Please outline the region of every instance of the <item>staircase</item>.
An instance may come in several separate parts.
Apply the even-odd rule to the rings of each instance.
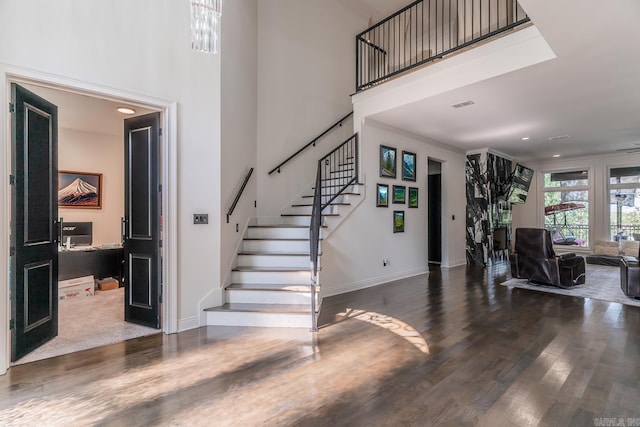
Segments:
[[[314,200],[314,187],[310,187],[309,192],[301,196],[289,207],[283,211],[278,220],[258,218],[256,224],[248,227],[237,256],[237,265],[231,272],[231,284],[225,288],[225,305],[206,309],[207,325],[282,327],[298,327],[313,328],[312,306],[316,306],[316,315],[319,310],[319,285],[313,293],[311,284],[312,270],[310,259],[311,236],[310,229]],[[356,169],[356,157],[350,156],[331,166],[330,176],[322,180],[321,190],[322,200],[331,201],[322,211],[319,241],[339,224],[359,199],[361,184],[340,185],[346,178],[353,179]],[[321,255],[320,242],[317,263],[319,268]],[[352,137],[348,142],[357,143],[357,138]]]

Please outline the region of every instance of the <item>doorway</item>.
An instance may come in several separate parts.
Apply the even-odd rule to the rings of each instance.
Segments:
[[[429,158],[428,161],[428,217],[427,221],[428,235],[428,262],[435,264],[442,264],[442,162]]]
[[[161,329],[166,333],[171,333],[177,331],[175,275],[175,263],[174,252],[175,240],[170,232],[175,226],[175,215],[168,215],[175,210],[175,201],[170,183],[174,182],[176,162],[169,147],[175,143],[175,125],[169,129],[169,124],[175,124],[176,106],[175,103],[164,102],[122,92],[117,90],[84,84],[82,88],[77,87],[77,82],[72,82],[56,77],[47,82],[43,82],[41,73],[37,80],[28,76],[12,74],[5,69],[6,85],[2,96],[9,102],[11,91],[7,89],[13,83],[29,86],[36,92],[42,92],[55,90],[66,96],[77,99],[84,97],[110,105],[123,103],[129,105],[134,105],[140,111],[157,111],[163,114],[162,126],[165,130],[165,136],[161,144],[161,150],[168,155],[162,160],[162,165],[158,164],[158,168],[164,172],[160,181],[164,191],[162,215],[165,219],[162,224],[161,231],[164,237],[164,259],[161,275],[165,285],[164,302],[162,309],[163,324]],[[3,350],[0,356],[0,374],[9,366],[8,351]],[[8,342],[7,328],[1,328],[5,332],[0,332],[0,340]],[[8,248],[9,244],[9,236],[4,230],[0,235]],[[3,190],[0,195],[7,204],[11,201],[8,193]],[[0,293],[5,295],[5,304],[8,300],[8,289],[1,285]],[[120,134],[117,142],[122,146],[122,124],[120,124]],[[103,118],[98,114],[91,121],[97,123]],[[0,321],[0,326],[8,321],[6,317]],[[91,137],[90,133],[84,132],[84,136]],[[75,129],[79,134],[84,131]],[[107,245],[112,243],[108,238]],[[118,226],[118,236],[120,231]]]

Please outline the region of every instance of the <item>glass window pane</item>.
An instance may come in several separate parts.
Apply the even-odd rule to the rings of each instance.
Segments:
[[[631,239],[636,240],[640,240],[640,189],[632,188],[626,189],[614,189],[610,190],[610,223],[611,227],[610,234],[612,240],[626,240]]]
[[[545,227],[550,230],[555,245],[580,246],[589,246],[589,219],[588,214],[589,210],[588,191],[574,191],[564,190],[562,191],[549,191],[544,193],[545,207]]]
[[[626,167],[622,168],[612,168],[610,171],[610,178],[609,180],[610,184],[616,184],[621,183],[625,184],[630,183],[640,183],[640,167]]]
[[[544,173],[544,177],[545,187],[549,187],[553,188],[557,187],[574,186],[588,186],[588,170],[574,170],[576,171],[552,172]]]

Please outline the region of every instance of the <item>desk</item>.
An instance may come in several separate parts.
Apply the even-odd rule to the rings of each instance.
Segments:
[[[95,279],[101,279],[107,277],[117,278],[122,284],[123,252],[123,248],[114,248],[110,249],[102,249],[59,251],[59,261],[58,280],[66,280],[79,277],[93,275]]]

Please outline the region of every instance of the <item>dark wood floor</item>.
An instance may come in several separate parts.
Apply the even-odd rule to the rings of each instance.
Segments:
[[[566,426],[620,425],[611,422],[640,420],[640,308],[499,286],[508,274],[504,264],[489,269],[462,267],[440,271],[324,300],[321,316],[322,329],[315,335],[305,331],[208,327],[169,336],[157,335],[10,368],[0,380],[0,425],[213,425],[396,426],[407,425]]]

